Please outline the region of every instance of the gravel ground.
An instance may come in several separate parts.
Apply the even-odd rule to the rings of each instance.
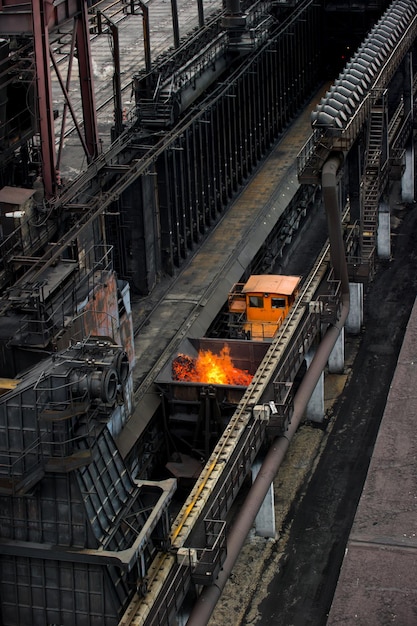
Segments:
[[[364,326],[360,337],[346,337],[346,363],[344,376],[326,376],[325,390],[328,427],[324,430],[304,424],[299,428],[274,482],[277,535],[276,539],[264,539],[250,534],[209,623],[210,626],[270,626],[325,626],[346,544],[361,493],[404,333],[417,292],[417,204],[403,206],[399,203],[394,206],[392,222],[392,259],[379,263],[375,277],[365,291]]]

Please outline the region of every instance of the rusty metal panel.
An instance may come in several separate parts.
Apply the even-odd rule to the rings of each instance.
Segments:
[[[84,325],[83,331],[85,337],[92,335],[113,337],[118,344],[119,335],[118,296],[116,279],[114,273],[108,274],[106,275],[97,277],[100,282],[95,285],[83,310],[85,314],[83,317]]]

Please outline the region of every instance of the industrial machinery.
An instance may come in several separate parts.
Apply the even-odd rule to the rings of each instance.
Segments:
[[[227,3],[229,12],[183,48],[174,27],[176,53],[142,72],[137,65],[130,90],[135,102],[135,120],[123,120],[120,56],[116,19],[85,3],[60,2],[52,11],[48,3],[31,1],[32,12],[21,11],[22,2],[0,2],[3,40],[0,44],[0,111],[8,113],[0,123],[1,326],[0,479],[1,623],[8,624],[117,625],[132,601],[131,615],[139,611],[177,617],[189,587],[214,582],[225,556],[226,518],[265,437],[283,433],[291,422],[295,377],[320,328],[326,309],[306,296],[292,319],[300,276],[287,285],[247,283],[238,288],[230,317],[234,338],[209,347],[218,355],[226,346],[235,365],[252,375],[253,382],[179,381],[171,360],[162,370],[167,354],[192,367],[206,340],[187,339],[175,352],[177,338],[165,337],[166,317],[157,334],[166,342],[158,353],[154,336],[138,338],[129,293],[147,297],[163,276],[173,277],[204,239],[275,142],[285,132],[323,78],[323,5],[309,1],[259,2],[236,13],[236,2]],[[112,36],[114,121],[110,148],[104,152],[98,132],[90,46],[94,29]],[[299,162],[303,190],[317,185],[323,155],[312,149],[337,134],[336,148],[347,152],[359,134],[351,124],[347,143],[343,129],[317,127]],[[183,518],[172,533],[171,507],[177,479],[189,475],[187,457],[200,464],[202,486],[197,495],[212,498],[203,512],[200,496],[185,511],[195,513],[195,521]],[[71,183],[60,177],[67,111],[79,134],[87,170]],[[376,134],[378,155],[385,136],[378,122],[388,116],[385,77],[393,75],[383,71],[376,108],[358,107],[370,123],[368,148]],[[239,253],[239,275],[216,263],[216,272],[229,279],[217,301],[224,302],[231,284],[239,278],[271,231],[268,221],[258,239],[250,237],[250,253]],[[171,296],[167,304],[176,310],[175,333],[185,304],[200,315],[209,309],[202,283],[194,295],[190,287]],[[164,467],[152,442],[175,439],[180,465],[172,457],[166,465],[174,478],[151,483],[148,459],[163,473]],[[277,222],[298,188],[295,165],[281,198],[273,197],[268,210]],[[148,576],[166,554],[167,569],[171,568],[173,547],[183,559],[185,547],[187,561],[178,563],[180,586],[170,585],[170,576]],[[69,90],[72,62],[78,59],[83,123],[77,121]],[[394,149],[403,148],[412,119],[404,106],[388,128],[392,136],[404,118],[405,124]],[[416,35],[412,28],[400,48],[387,50],[384,60],[395,54],[394,73]],[[147,17],[146,4],[120,2],[119,13]],[[135,368],[139,342],[152,344],[152,356]],[[385,168],[372,169],[382,191],[388,179]],[[215,463],[207,466],[217,489],[205,478],[203,463],[215,452]],[[53,92],[57,82],[61,88],[62,110],[55,110]],[[160,601],[158,585],[166,580],[169,589]],[[272,181],[269,174],[258,184],[264,193]],[[367,177],[375,153],[367,150]],[[150,368],[159,366],[160,375],[151,382]],[[354,220],[361,207],[350,197]],[[288,223],[282,241],[288,241],[293,226]],[[287,164],[282,157],[274,161],[274,169]],[[372,12],[376,15],[384,3],[374,2]],[[324,143],[325,159],[334,143]],[[213,549],[214,537],[221,537],[220,548]],[[286,330],[287,355],[280,337]],[[190,538],[180,533],[194,525]],[[148,600],[140,604],[148,584]],[[60,120],[61,132],[56,133],[55,120]],[[271,396],[274,409],[267,420]],[[276,255],[285,244],[275,243]],[[294,215],[307,211],[305,203]]]
[[[79,625],[115,624],[136,590],[142,587],[148,566],[156,551],[166,545],[169,527],[168,506],[176,487],[175,479],[157,483],[134,480],[117,449],[113,435],[120,421],[123,398],[129,388],[129,363],[126,353],[109,338],[91,337],[75,343],[66,350],[48,357],[16,379],[11,379],[0,398],[0,488],[2,617],[5,623],[25,624],[70,623],[76,614]]]
[[[228,300],[230,334],[235,337],[241,337],[257,341],[271,341],[286,317],[297,295],[301,277],[297,276],[269,275],[253,275],[244,283],[236,283],[230,292]]]
[[[173,357],[160,372],[155,382],[162,392],[166,403],[167,422],[166,427],[177,452],[185,454],[199,461],[207,459],[229,421],[264,357],[268,347],[266,343],[235,340],[222,340],[210,338],[184,339]],[[189,475],[189,463],[176,468],[175,477]],[[168,467],[172,470],[171,462]]]

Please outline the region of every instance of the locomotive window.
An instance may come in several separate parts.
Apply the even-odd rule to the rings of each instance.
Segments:
[[[249,306],[253,308],[263,308],[264,305],[263,301],[263,297],[259,296],[249,296]]]
[[[275,297],[271,298],[271,307],[276,309],[279,308],[285,308],[286,304],[286,302],[285,298],[273,298]]]

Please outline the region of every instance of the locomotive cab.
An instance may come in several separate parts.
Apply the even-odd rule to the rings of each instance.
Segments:
[[[280,326],[286,317],[297,295],[301,277],[297,276],[271,275],[252,275],[246,283],[236,283],[229,294],[228,303],[230,335],[239,338],[243,337],[256,341],[271,341]]]

